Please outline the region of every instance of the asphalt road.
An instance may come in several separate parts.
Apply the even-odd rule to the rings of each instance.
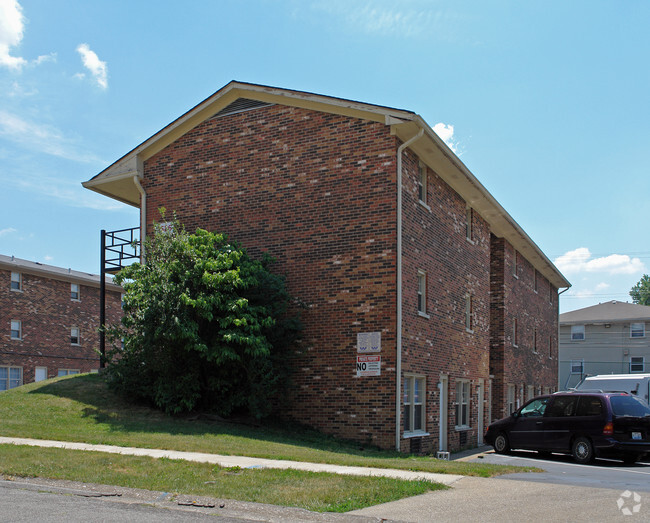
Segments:
[[[623,491],[627,490],[650,493],[650,461],[641,462],[633,465],[625,465],[620,461],[614,460],[596,459],[594,463],[587,465],[576,464],[570,456],[554,454],[548,458],[540,458],[535,452],[517,451],[509,455],[501,455],[488,451],[469,461],[497,464],[505,464],[525,466],[534,466],[546,471],[542,473],[530,474],[509,474],[498,479],[517,480],[530,482],[547,483],[613,489]]]

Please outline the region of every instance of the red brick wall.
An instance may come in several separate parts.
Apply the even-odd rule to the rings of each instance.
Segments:
[[[442,373],[449,375],[448,430],[448,448],[454,450],[464,446],[476,446],[478,433],[478,384],[481,377],[486,385],[483,402],[487,396],[489,348],[489,225],[474,211],[472,241],[467,240],[466,227],[467,203],[431,169],[427,169],[427,206],[421,204],[418,195],[418,158],[408,150],[404,156],[404,263],[403,268],[404,301],[403,372],[426,375],[426,393],[427,430],[431,435],[418,442],[422,451],[438,451],[439,421],[439,396],[438,383]],[[456,430],[456,379],[470,379],[470,429]],[[426,317],[419,314],[417,308],[418,270],[426,271],[427,295]],[[472,297],[472,332],[467,331],[465,321],[466,296],[468,292]]]
[[[516,386],[516,397],[520,405],[527,399],[529,385],[533,386],[536,395],[546,389],[557,390],[558,370],[558,291],[546,278],[536,271],[530,262],[517,252],[517,278],[513,274],[515,249],[508,241],[494,238],[492,253],[493,275],[493,297],[498,303],[497,295],[501,296],[501,308],[497,309],[497,302],[493,308],[493,326],[491,342],[492,351],[491,358],[492,371],[498,384],[494,392],[493,419],[507,415],[507,385],[511,384]],[[513,320],[517,318],[517,344],[513,344]],[[537,329],[537,352],[534,346],[534,333]],[[535,291],[535,277],[537,281],[537,291]]]
[[[0,366],[17,366],[23,368],[23,384],[35,381],[35,367],[47,367],[48,377],[57,377],[59,369],[76,369],[83,372],[99,369],[99,337],[98,333],[99,317],[99,288],[80,284],[80,300],[74,302],[70,297],[70,281],[57,280],[40,275],[22,273],[22,293],[10,290],[10,270],[0,269]],[[106,311],[108,322],[118,322],[121,315],[121,293],[107,290]],[[22,324],[22,340],[10,340],[10,325],[12,320],[20,320]],[[81,339],[79,345],[70,345],[70,327],[80,328]]]
[[[278,259],[275,270],[286,275],[290,292],[309,306],[303,313],[304,339],[292,363],[296,368],[289,416],[329,433],[390,447],[394,445],[395,409],[395,352],[396,140],[384,124],[277,105],[207,120],[145,162],[143,183],[148,199],[147,223],[160,219],[157,209],[163,205],[169,214],[173,211],[190,232],[197,227],[224,233],[243,244],[254,256],[265,250]],[[382,332],[382,376],[356,378],[356,341],[358,332]]]

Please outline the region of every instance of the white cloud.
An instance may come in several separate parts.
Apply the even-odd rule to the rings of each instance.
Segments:
[[[12,69],[19,69],[26,64],[26,60],[21,57],[12,56],[10,53],[11,48],[16,47],[22,41],[24,29],[24,18],[21,7],[17,0],[0,0],[0,65],[8,67]]]
[[[81,56],[83,65],[87,68],[101,88],[105,90],[108,86],[107,76],[108,74],[106,62],[99,60],[97,54],[89,48],[88,44],[84,43],[78,46],[76,50]]]
[[[639,258],[632,258],[628,255],[612,254],[604,257],[594,258],[588,248],[583,247],[570,251],[557,258],[554,262],[560,271],[569,274],[573,274],[585,272],[590,273],[606,273],[611,275],[618,274],[636,274],[644,271],[645,267]]]
[[[85,152],[81,152],[55,127],[44,124],[30,122],[16,115],[0,110],[0,136],[3,136],[24,147],[54,156],[81,162],[99,162],[99,159]]]
[[[6,235],[17,232],[17,229],[9,227],[10,228],[1,229],[0,232],[0,237],[6,236]]]
[[[415,37],[432,36],[440,37],[448,34],[450,25],[457,16],[448,10],[432,9],[428,2],[395,2],[391,0],[366,2],[362,5],[345,0],[328,0],[314,3],[311,7],[344,20],[348,27],[356,32],[362,31],[368,34],[376,34],[382,36],[395,36],[411,38]]]
[[[454,126],[445,124],[441,122],[434,125],[433,129],[438,136],[444,141],[451,150],[455,153],[457,152],[457,143],[453,140],[454,130]]]

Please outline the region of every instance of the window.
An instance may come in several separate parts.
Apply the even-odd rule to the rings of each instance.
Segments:
[[[538,344],[537,346],[538,339],[538,335],[537,328],[534,328],[533,333],[533,352],[536,353],[538,352]]]
[[[21,273],[17,272],[11,272],[11,287],[10,287],[12,291],[22,291],[22,277]]]
[[[507,388],[507,400],[508,410],[507,414],[511,414],[516,411],[515,407],[516,403],[515,402],[515,395],[516,389],[514,384],[509,384]]]
[[[548,402],[548,398],[540,398],[528,404],[521,409],[520,414],[523,417],[539,417],[543,416]]]
[[[548,345],[549,349],[548,357],[551,358],[553,357],[553,340],[552,336],[549,336],[549,341]]]
[[[14,340],[21,340],[22,338],[22,322],[18,320],[11,320],[11,324],[10,329],[11,329],[10,338]]]
[[[576,411],[576,416],[601,416],[603,409],[601,401],[598,397],[582,396],[584,397],[580,397]]]
[[[517,347],[518,345],[518,322],[517,318],[513,318],[512,329],[512,342],[513,346]]]
[[[581,341],[585,340],[585,326],[583,325],[574,325],[572,326],[571,327],[571,341]]]
[[[631,323],[630,326],[630,337],[633,338],[640,338],[645,337],[645,323]]]
[[[515,278],[518,278],[518,253],[515,249],[514,251],[512,267],[512,273]]]
[[[550,407],[547,407],[546,417],[563,417],[572,416],[576,413],[576,408],[579,396],[559,396],[554,398]]]
[[[80,343],[80,329],[76,327],[72,327],[70,331],[70,343],[73,345],[79,345]]]
[[[533,399],[535,396],[535,389],[534,385],[528,385],[527,388],[527,401]]]
[[[472,295],[468,294],[465,299],[465,327],[468,332],[473,332],[473,302]]]
[[[469,427],[470,417],[470,384],[469,380],[458,380],[456,388],[456,420],[457,428],[464,428]]]
[[[572,360],[571,363],[571,374],[583,374],[584,370],[584,360]]]
[[[403,380],[403,401],[404,405],[403,426],[405,433],[421,432],[425,432],[425,410],[424,406],[425,390],[425,378],[416,376],[405,376]]]
[[[631,357],[630,360],[630,372],[644,372],[644,357]]]
[[[426,315],[426,282],[427,284],[426,272],[419,269],[417,279],[418,277],[418,312],[423,315]]]
[[[538,293],[538,273],[536,269],[534,269],[533,282],[534,292],[537,293]]]
[[[466,237],[468,241],[472,242],[473,238],[473,231],[472,227],[473,217],[473,209],[469,206],[466,211]]]
[[[420,162],[419,167],[418,190],[418,197],[421,203],[427,205],[427,173],[426,166]]]
[[[8,390],[22,385],[22,367],[0,366],[0,391]]]
[[[71,292],[70,290],[71,296],[71,300],[80,300],[80,297],[79,284],[73,283],[71,283]]]
[[[58,369],[58,377],[62,376],[79,374],[80,371],[77,369]]]

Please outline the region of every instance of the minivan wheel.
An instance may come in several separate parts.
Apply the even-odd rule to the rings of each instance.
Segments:
[[[574,440],[572,447],[572,454],[576,462],[583,464],[590,463],[594,458],[594,451],[593,446],[591,442],[588,438],[584,437],[579,437]]]
[[[503,433],[499,433],[496,437],[494,441],[494,448],[497,453],[502,454],[507,454],[510,450],[509,442],[507,436]]]

